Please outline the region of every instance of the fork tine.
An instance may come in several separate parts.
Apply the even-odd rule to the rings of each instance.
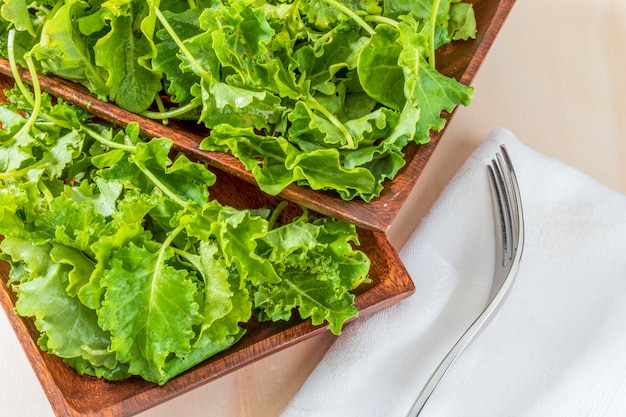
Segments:
[[[502,176],[505,186],[503,190],[505,194],[506,205],[509,215],[506,220],[510,221],[508,248],[510,255],[509,259],[513,264],[517,264],[521,257],[524,235],[524,225],[521,201],[519,187],[514,168],[505,145],[501,145],[501,153],[498,154]],[[517,265],[511,265],[513,267]]]
[[[491,165],[488,166],[489,182],[491,190],[492,205],[494,212],[494,221],[499,222],[494,228],[495,233],[496,253],[496,263],[497,267],[501,267],[506,264],[507,240],[507,232],[505,208],[505,204],[504,197],[502,193],[502,177],[496,159],[493,159]]]
[[[512,262],[517,250],[518,242],[516,241],[520,231],[520,221],[518,220],[521,207],[519,207],[519,191],[515,174],[511,160],[505,145],[501,145],[501,151],[495,157],[489,167],[489,173],[495,217],[500,223],[500,229],[496,229],[496,243],[502,241],[502,251],[498,250],[497,261],[501,267],[505,267]]]
[[[512,218],[512,228],[514,239],[512,242],[516,254],[519,258],[521,255],[521,248],[524,236],[524,225],[521,201],[518,181],[508,152],[504,144],[501,145],[502,155],[505,161],[507,169],[505,171],[507,174],[509,185],[509,195]]]
[[[495,156],[488,167],[494,212],[496,247],[496,261],[493,286],[488,299],[489,304],[496,297],[512,269],[517,267],[521,253],[520,229],[523,225],[523,218],[521,218],[521,203],[517,181],[511,160],[505,145],[501,145],[500,150]]]
[[[511,192],[511,179],[509,174],[510,172],[505,165],[504,159],[501,152],[496,155],[496,157],[498,170],[497,170],[500,187],[499,191],[501,195],[501,199],[504,207],[502,219],[500,219],[503,224],[504,230],[505,231],[503,240],[504,252],[504,261],[503,266],[508,264],[511,261],[513,253],[511,246],[513,232],[512,203],[510,198]]]

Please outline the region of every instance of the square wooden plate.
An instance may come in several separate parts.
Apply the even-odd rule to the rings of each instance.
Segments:
[[[42,352],[37,345],[39,334],[31,319],[19,317],[13,311],[16,299],[15,294],[7,284],[9,265],[0,261],[0,302],[56,414],[64,417],[87,416],[130,416],[150,408],[320,332],[328,331],[324,326],[312,326],[309,320],[301,320],[296,314],[290,321],[258,323],[254,321],[246,325],[248,333],[236,345],[175,378],[162,386],[147,382],[137,377],[117,382],[110,382],[87,376],[81,376],[62,362],[58,357]],[[368,255],[371,261],[370,277],[372,282],[355,289],[357,307],[362,317],[409,296],[416,289],[401,260],[384,233],[359,228],[360,249]],[[218,178],[215,185],[210,189],[211,197],[221,202],[239,208],[256,208],[276,205],[281,198],[264,195],[252,184],[227,174],[217,171]],[[300,206],[290,204],[285,211],[285,216],[292,217],[300,212]]]
[[[381,196],[369,203],[360,200],[344,201],[336,193],[317,191],[293,184],[287,187],[280,195],[283,199],[297,202],[319,213],[348,221],[367,229],[382,231],[387,231],[406,200],[442,136],[443,131],[431,133],[431,141],[423,145],[410,144],[405,150],[406,164],[394,180],[386,181]],[[140,123],[144,134],[149,137],[168,137],[174,140],[176,147],[197,158],[205,161],[210,165],[252,183],[256,183],[254,178],[237,159],[229,154],[199,150],[199,144],[208,132],[195,125],[171,124],[164,126],[161,122],[147,119],[125,111],[114,105],[97,100],[83,87],[53,76],[45,77],[39,76],[42,89],[84,108],[103,119],[123,125],[135,120]],[[466,85],[471,83],[513,5],[515,0],[466,0],[473,4],[477,23],[477,34],[474,40],[454,42],[439,49],[436,58],[438,70]],[[0,72],[10,76],[11,72],[7,59],[0,59]],[[30,78],[26,71],[21,71],[23,79],[29,82]],[[443,114],[448,122],[453,114]]]

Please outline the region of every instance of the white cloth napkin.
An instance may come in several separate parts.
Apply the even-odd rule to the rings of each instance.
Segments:
[[[626,197],[611,190],[573,168],[539,154],[519,142],[509,130],[497,128],[463,166],[399,254],[416,284],[416,293],[408,299],[348,326],[284,411],[281,417],[404,417],[436,366],[484,307],[491,285],[494,257],[493,215],[485,165],[502,142],[510,152],[520,185],[525,216],[526,242],[520,268],[507,299],[487,326],[461,354],[433,394],[420,416],[454,417],[561,416],[626,416]]]

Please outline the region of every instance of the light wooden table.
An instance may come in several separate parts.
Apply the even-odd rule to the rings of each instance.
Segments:
[[[543,153],[572,165],[612,188],[626,194],[626,42],[626,3],[622,0],[518,0],[475,79],[476,96],[470,107],[458,109],[428,166],[390,231],[390,237],[395,247],[400,248],[459,167],[495,126],[510,128],[522,142]],[[277,416],[333,342],[331,335],[320,335],[269,357],[142,414],[141,417],[180,416],[256,417]],[[0,314],[0,355],[2,374],[0,381],[0,415],[13,417],[52,416],[50,406],[12,331],[4,314]]]

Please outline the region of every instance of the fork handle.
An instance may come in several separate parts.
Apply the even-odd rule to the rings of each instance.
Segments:
[[[501,288],[492,300],[460,338],[448,353],[434,372],[416,400],[406,417],[417,417],[422,410],[425,404],[438,384],[457,357],[478,333],[491,316],[507,293],[512,281],[511,279],[506,279]],[[508,278],[515,273],[511,271]]]

